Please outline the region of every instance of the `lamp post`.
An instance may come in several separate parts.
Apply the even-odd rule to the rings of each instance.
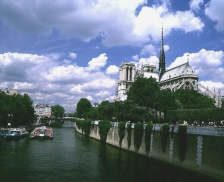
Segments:
[[[8,114],[7,123],[7,130],[8,128],[9,122],[9,118],[10,114]]]
[[[12,115],[11,113],[11,123],[10,127],[11,129],[12,121],[13,113]]]
[[[2,114],[0,117],[0,131],[1,129],[2,118]]]

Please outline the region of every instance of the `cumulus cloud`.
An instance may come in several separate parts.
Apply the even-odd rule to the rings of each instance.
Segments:
[[[138,55],[134,55],[133,57],[132,55],[132,59],[135,61],[138,61],[139,59]]]
[[[195,11],[198,11],[202,8],[200,7],[204,2],[204,0],[191,0],[189,4],[191,9]]]
[[[157,53],[156,48],[151,44],[147,45],[145,45],[142,50],[141,53],[141,55],[143,55],[148,53],[152,55],[156,55]]]
[[[107,68],[106,73],[107,74],[118,74],[119,70],[119,68],[115,65],[111,65]]]
[[[139,63],[139,65],[146,64],[152,65],[156,65],[157,66],[159,62],[159,59],[155,56],[151,56],[148,58],[140,58]]]
[[[166,52],[170,49],[169,45],[164,45],[164,51]]]
[[[105,0],[96,1],[92,0],[88,1],[78,0],[63,0],[63,4],[60,0],[39,1],[33,0],[29,3],[25,0],[16,1],[12,0],[0,0],[0,12],[1,22],[8,27],[13,28],[22,32],[28,32],[49,35],[55,30],[57,30],[59,34],[68,37],[73,37],[85,41],[89,41],[99,36],[103,37],[102,41],[106,46],[129,45],[141,46],[142,44],[151,40],[158,41],[160,37],[161,27],[162,22],[167,22],[164,25],[165,30],[163,35],[168,35],[172,29],[180,29],[186,32],[197,31],[201,31],[204,25],[199,17],[196,17],[190,10],[185,12],[179,11],[173,13],[169,7],[170,1],[164,1],[163,4],[156,4],[150,7],[145,6],[145,0],[134,0],[130,1],[126,0],[122,1],[118,0],[109,1]],[[76,58],[75,53],[70,53],[69,55],[72,59]],[[143,6],[138,14],[136,14],[136,10],[139,6]]]
[[[224,5],[224,1],[222,0],[212,0],[207,3],[209,4],[206,4],[205,15],[206,15],[212,20],[216,22],[218,23],[216,24],[215,27],[218,31],[224,31],[224,13],[223,9]]]
[[[77,58],[77,54],[72,52],[69,52],[69,57],[72,59],[76,59]]]
[[[82,98],[89,98],[90,101],[96,101],[100,99],[106,99],[112,95],[113,98],[111,90],[114,90],[115,84],[114,78],[112,78],[108,75],[117,73],[118,69],[115,65],[108,66],[107,74],[97,68],[100,68],[106,65],[106,61],[108,57],[104,53],[95,58],[91,59],[86,67],[82,67],[73,64],[63,65],[64,60],[60,62],[60,56],[51,54],[46,56],[28,54],[12,53],[6,53],[4,54],[0,54],[0,75],[1,81],[0,86],[1,88],[18,89],[22,93],[28,93],[34,102],[39,102],[53,104],[63,103],[66,108],[70,108]],[[95,69],[98,71],[93,72],[91,71]],[[104,93],[103,95],[99,95],[99,93]]]
[[[88,66],[87,70],[91,71],[95,71],[100,69],[98,68],[104,67],[106,65],[108,57],[107,56],[104,52],[103,54],[99,55],[98,57],[94,58],[90,61],[88,63],[89,66]]]

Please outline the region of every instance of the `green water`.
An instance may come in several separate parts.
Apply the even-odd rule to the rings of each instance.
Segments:
[[[194,181],[213,182],[215,180],[199,174],[187,171],[153,160],[147,158],[137,154],[119,149],[115,147],[107,145],[102,145],[99,141],[82,136],[74,130],[73,123],[66,122],[62,127],[53,128],[54,132],[54,140],[30,140],[28,137],[17,141],[7,142],[0,154],[0,182],[48,182],[100,182],[139,182],[143,181],[156,182],[189,182]]]

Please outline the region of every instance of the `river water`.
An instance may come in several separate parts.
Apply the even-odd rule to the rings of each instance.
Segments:
[[[139,182],[143,181],[158,182],[188,182],[193,181],[214,182],[215,180],[205,176],[165,164],[128,151],[118,149],[118,148],[108,145],[103,145],[98,141],[81,135],[75,131],[72,122],[67,122],[61,126],[53,128],[54,132],[54,140],[30,140],[29,137],[16,141],[7,142],[0,153],[0,181],[3,182]]]

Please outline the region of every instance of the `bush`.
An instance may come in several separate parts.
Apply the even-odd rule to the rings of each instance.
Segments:
[[[91,121],[92,120],[83,120],[82,123],[83,130],[85,135],[88,136],[90,135]]]
[[[144,133],[143,124],[141,123],[135,123],[134,130],[134,141],[135,151],[137,152],[139,149],[141,145],[142,141],[143,131]]]
[[[153,126],[154,125],[150,122],[146,124],[145,131],[145,138],[146,152],[148,153],[150,150],[151,141],[151,137]]]
[[[121,148],[121,144],[125,136],[125,129],[126,123],[124,122],[120,122],[118,125],[118,130],[119,140],[119,144]]]
[[[128,123],[127,126],[127,130],[128,134],[127,138],[128,144],[128,149],[130,149],[131,143],[132,127],[131,129],[132,123]]]
[[[100,140],[102,143],[106,143],[107,135],[109,131],[111,126],[112,126],[110,121],[108,120],[101,120],[101,122],[100,120],[98,124],[99,128]]]

